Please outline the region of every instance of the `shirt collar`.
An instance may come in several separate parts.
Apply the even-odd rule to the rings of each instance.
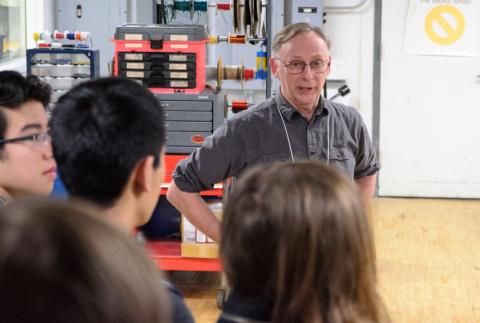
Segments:
[[[6,204],[8,202],[7,198],[1,195],[0,196],[0,206]]]
[[[280,89],[277,95],[275,95],[275,101],[280,111],[285,118],[290,122],[294,114],[299,114],[295,108],[287,101],[281,93]],[[314,114],[314,118],[323,114],[328,115],[329,111],[328,105],[325,104],[325,101],[321,96],[316,110]]]

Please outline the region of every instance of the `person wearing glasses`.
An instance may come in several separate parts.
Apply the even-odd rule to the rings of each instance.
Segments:
[[[365,204],[369,203],[375,191],[376,174],[380,167],[375,150],[361,116],[354,108],[335,103],[321,97],[322,90],[330,70],[331,58],[329,50],[329,41],[320,28],[304,23],[297,23],[285,27],[273,39],[271,57],[269,61],[272,74],[279,79],[281,85],[278,94],[234,116],[217,129],[213,135],[206,139],[205,143],[177,166],[172,183],[167,194],[168,200],[198,228],[214,240],[220,240],[219,221],[200,197],[199,192],[208,189],[227,178],[237,176],[253,165],[268,163],[275,161],[298,161],[308,159],[322,160],[340,170],[349,177],[358,185]]]
[[[51,87],[34,76],[24,77],[16,71],[0,71],[0,205],[25,196],[35,195],[46,196],[51,192],[56,176],[56,164],[53,157],[47,119],[46,108],[50,101]]]

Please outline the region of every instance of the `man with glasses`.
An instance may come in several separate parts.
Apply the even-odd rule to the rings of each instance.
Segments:
[[[35,76],[24,77],[19,73],[12,71],[0,71],[0,205],[23,196],[36,195],[46,196],[51,192],[56,176],[56,164],[53,158],[50,137],[48,133],[48,123],[46,109],[50,99],[51,89],[47,84],[42,82]]]
[[[239,175],[249,167],[256,164],[277,161],[295,161],[309,159],[323,160],[328,164],[337,168],[356,182],[365,204],[369,202],[375,190],[376,174],[379,169],[379,165],[374,148],[360,114],[354,109],[322,98],[321,93],[330,70],[329,41],[321,30],[306,23],[297,23],[285,27],[275,37],[272,44],[272,55],[269,62],[273,76],[279,79],[281,85],[279,94],[233,117],[216,130],[214,134],[206,140],[202,147],[193,152],[187,159],[179,163],[167,196],[170,202],[178,209],[198,228],[214,240],[219,240],[219,222],[200,197],[198,192],[211,188],[214,183],[220,182],[226,178]]]

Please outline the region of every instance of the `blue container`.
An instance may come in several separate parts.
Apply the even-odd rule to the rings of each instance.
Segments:
[[[67,191],[62,181],[58,175],[57,176],[54,183],[53,189],[50,195],[52,197],[61,199],[65,199],[69,196],[68,195]]]
[[[160,196],[151,218],[147,223],[139,228],[147,239],[151,240],[155,240],[169,238],[176,238],[180,239],[181,236],[180,231],[181,216],[179,211],[173,206],[168,201],[165,196]]]

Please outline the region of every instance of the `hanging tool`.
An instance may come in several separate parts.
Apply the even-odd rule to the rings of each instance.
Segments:
[[[258,30],[260,13],[258,9],[260,8],[260,0],[253,0],[253,9],[252,7],[253,15],[252,34],[254,37],[258,37]]]
[[[350,89],[349,89],[348,85],[345,84],[339,88],[338,89],[336,94],[329,99],[329,100],[333,100],[339,96],[341,96],[343,97],[350,93]]]
[[[267,34],[266,23],[266,1],[268,0],[261,0],[260,13],[261,11],[260,18],[260,36],[263,38],[265,38]]]
[[[244,20],[244,30],[245,34],[247,34],[251,35],[252,22],[251,11],[250,0],[244,0],[244,16],[243,14]]]
[[[239,0],[234,0],[233,3],[233,10],[234,28],[234,32],[237,33],[239,32]]]
[[[190,19],[193,19],[194,11],[195,9],[194,8],[195,4],[194,6],[194,0],[190,0]]]
[[[157,23],[160,24],[167,24],[166,13],[166,9],[165,2],[164,0],[160,0],[160,4],[157,3]]]

